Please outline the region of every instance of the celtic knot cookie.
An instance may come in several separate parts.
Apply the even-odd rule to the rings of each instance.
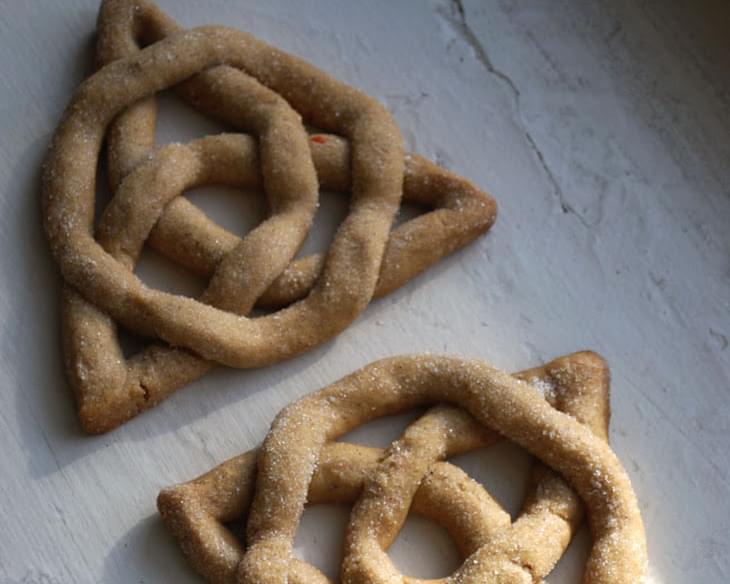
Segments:
[[[465,560],[452,576],[438,581],[446,583],[531,583],[541,581],[555,566],[582,520],[585,506],[594,543],[583,579],[588,584],[636,584],[645,581],[646,547],[642,520],[628,476],[607,444],[609,415],[609,373],[604,361],[592,352],[581,352],[554,360],[544,366],[509,375],[482,362],[431,356],[404,356],[378,361],[288,406],[277,416],[261,448],[231,459],[197,479],[162,491],[158,498],[159,512],[197,571],[212,583],[329,583],[318,569],[292,556],[292,543],[305,504],[336,502],[354,503],[345,539],[341,576],[344,584],[417,583],[422,581],[401,575],[385,553],[400,531],[410,509],[438,521],[451,533]],[[491,444],[502,438],[512,440],[536,456],[528,493],[519,516],[514,522],[485,489],[445,459]],[[437,404],[407,427],[401,438],[384,450],[340,442],[336,438],[371,419],[429,403]],[[227,526],[246,518],[245,545]]]
[[[308,350],[344,330],[375,298],[394,290],[445,255],[455,251],[489,229],[497,215],[494,201],[469,183],[415,155],[403,154],[399,131],[388,112],[374,100],[305,63],[242,32],[218,26],[184,30],[147,0],[104,0],[98,19],[97,59],[100,69],[77,89],[57,129],[44,166],[42,180],[44,224],[52,252],[65,280],[62,299],[64,349],[67,373],[76,394],[83,428],[92,433],[109,431],[220,364],[244,368],[270,365]],[[209,184],[262,189],[271,209],[264,222],[242,238],[219,227],[181,195],[186,189]],[[155,148],[155,93],[169,87],[194,107],[239,131]],[[132,271],[145,242],[188,268],[209,277],[209,286],[198,300],[147,288]],[[320,188],[351,193],[351,206],[326,255],[296,256],[314,220]],[[106,144],[112,197],[94,233],[95,180],[101,145]],[[117,324],[157,342],[127,360],[117,338]],[[425,205],[433,210],[391,229],[401,200]],[[246,317],[254,306],[276,309],[275,313],[255,319]],[[322,130],[309,135],[303,122]]]

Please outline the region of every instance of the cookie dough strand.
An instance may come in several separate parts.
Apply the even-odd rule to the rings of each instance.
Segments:
[[[377,299],[396,289],[446,255],[464,246],[491,227],[496,217],[496,206],[493,200],[468,182],[415,155],[407,155],[406,159],[403,200],[436,209],[402,223],[391,232],[387,242],[374,295]],[[204,275],[210,275],[221,260],[239,241],[237,236],[212,222],[205,214],[184,198],[178,198],[169,205],[151,233],[149,243],[156,249],[171,259]],[[324,263],[323,254],[314,254],[296,260],[277,278],[257,302],[258,307],[281,308],[305,297],[315,284]],[[349,149],[346,141],[334,135],[326,135],[324,143],[310,142],[314,163],[323,189],[346,192],[349,188]]]
[[[92,433],[105,431],[128,419],[158,400],[151,393],[157,384],[146,385],[130,378],[128,367],[118,341],[116,324],[110,317],[65,282],[61,294],[61,306],[63,329],[63,350],[68,378],[76,396],[81,423],[85,430]],[[151,151],[155,143],[156,100],[153,96],[139,100],[117,116],[110,125],[107,137],[107,172],[111,189],[115,191],[124,176]],[[136,38],[140,24],[134,16],[140,12],[126,0],[104,0],[101,5],[98,19],[96,49],[97,66],[102,67],[112,61],[138,51]]]
[[[478,436],[482,429],[470,415],[457,408],[442,406],[432,409],[406,429],[401,438],[389,447],[382,461],[367,479],[362,493],[353,509],[345,538],[345,558],[342,569],[342,582],[359,581],[367,578],[373,581],[390,581],[401,577],[383,550],[387,549],[396,537],[407,517],[409,509],[420,484],[434,463],[446,457],[451,449],[449,442],[463,440],[467,437]],[[509,526],[510,522],[509,515],[502,513],[493,528]]]
[[[155,147],[156,99],[153,95],[139,100],[132,104],[118,115],[110,125],[107,137],[107,171],[111,187],[114,192],[122,179]],[[144,24],[143,14],[149,14],[154,7],[148,5],[143,8],[139,4],[125,0],[105,0],[101,2],[97,23],[96,61],[99,68],[119,59],[136,53],[140,48],[138,43]],[[157,10],[158,15],[165,17]]]

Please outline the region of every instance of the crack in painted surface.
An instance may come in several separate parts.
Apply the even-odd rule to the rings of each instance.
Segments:
[[[518,124],[522,131],[529,147],[532,151],[551,185],[553,193],[557,200],[563,213],[573,215],[585,228],[590,229],[590,224],[572,205],[567,199],[555,175],[548,164],[542,151],[524,121],[521,105],[521,92],[513,80],[506,73],[495,66],[485,48],[472,29],[468,22],[463,0],[450,0],[450,7],[448,13],[442,10],[436,11],[439,15],[450,23],[472,50],[477,60],[487,72],[498,79],[510,92],[513,98],[515,111]]]
[[[729,341],[727,336],[717,331],[710,327],[709,331],[710,335],[716,342],[720,351],[724,351],[730,345],[730,341]]]

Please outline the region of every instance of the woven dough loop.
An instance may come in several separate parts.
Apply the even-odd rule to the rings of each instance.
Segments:
[[[199,573],[210,582],[256,584],[330,582],[318,569],[292,557],[292,543],[305,504],[341,502],[354,503],[345,540],[341,577],[344,584],[421,583],[400,574],[385,553],[395,539],[410,510],[438,521],[450,532],[465,559],[460,569],[440,583],[531,583],[541,581],[557,563],[582,520],[584,502],[594,541],[584,580],[587,584],[638,584],[646,575],[646,546],[642,521],[629,479],[607,443],[609,415],[608,370],[603,359],[591,352],[580,352],[510,376],[480,362],[444,357],[399,357],[376,362],[287,407],[277,416],[261,448],[230,460],[197,479],[162,491],[157,502],[162,517]],[[540,461],[532,470],[530,487],[519,518],[514,522],[484,488],[444,459],[492,444],[503,437],[523,446]],[[395,443],[383,450],[335,441],[339,436],[376,417],[395,413],[428,403],[439,403],[410,425]],[[225,525],[246,517],[247,523],[245,546]]]
[[[68,376],[76,393],[83,427],[90,432],[106,432],[159,402],[175,390],[199,378],[217,364],[246,368],[273,364],[314,347],[342,331],[377,297],[392,291],[448,253],[458,249],[489,229],[497,215],[494,201],[467,182],[417,156],[403,154],[399,131],[388,112],[376,101],[298,59],[241,32],[218,26],[184,30],[147,0],[103,0],[99,16],[97,58],[100,69],[77,89],[55,134],[43,171],[44,223],[52,251],[65,280],[63,299],[64,346]],[[180,195],[186,190],[211,183],[262,189],[271,211],[265,220],[243,238],[222,229]],[[169,87],[195,108],[246,134],[224,134],[155,149],[155,93]],[[182,265],[211,278],[200,299],[185,298],[146,287],[133,271],[145,241]],[[326,254],[295,258],[314,221],[320,187],[351,193],[350,210]],[[113,196],[94,234],[94,192],[99,153],[106,142],[109,174]],[[138,334],[163,341],[126,360],[117,339],[117,323]],[[401,200],[427,205],[432,210],[390,230]],[[246,316],[255,305],[278,309],[275,313],[255,319]],[[308,135],[304,121],[328,133]]]

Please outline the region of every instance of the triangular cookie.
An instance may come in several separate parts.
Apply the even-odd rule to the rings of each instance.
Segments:
[[[414,494],[411,509],[442,524],[454,538],[465,559],[486,546],[493,551],[492,561],[506,561],[525,570],[537,580],[546,576],[564,552],[583,517],[582,502],[560,476],[537,462],[533,469],[528,493],[519,518],[513,524],[510,517],[482,486],[470,478],[459,468],[445,461],[433,462]],[[195,480],[161,491],[157,505],[165,522],[198,572],[211,582],[233,582],[243,554],[243,544],[227,526],[245,519],[254,495],[257,450],[253,450],[225,462]],[[556,408],[575,418],[603,440],[608,439],[609,407],[609,370],[602,358],[591,352],[581,352],[556,359],[543,366],[513,374],[545,393],[545,398]],[[352,503],[361,496],[363,485],[373,478],[381,461],[390,455],[414,447],[414,441],[386,450],[333,441],[325,445],[310,482],[308,500],[310,504],[341,502]],[[462,410],[448,406],[435,406],[403,433],[423,434],[428,425],[439,424],[443,430],[445,454],[449,457],[495,443],[500,437],[483,427]],[[296,560],[290,565],[290,582],[330,581],[312,567]],[[313,573],[317,573],[315,580],[306,579]],[[377,559],[388,563],[387,556]]]
[[[313,288],[326,288],[330,279],[319,281],[325,258],[317,255],[291,261],[302,236],[297,235],[284,250],[275,232],[288,217],[286,207],[287,188],[310,190],[314,171],[323,188],[347,192],[353,184],[350,161],[355,154],[346,140],[331,134],[309,135],[312,169],[284,186],[261,176],[262,156],[270,167],[277,155],[261,151],[255,140],[242,134],[213,136],[185,145],[170,145],[154,152],[155,102],[153,97],[139,100],[116,117],[107,134],[110,178],[115,195],[102,218],[97,237],[105,251],[132,271],[145,240],[171,258],[196,271],[213,277],[202,301],[243,316],[255,305],[280,308],[306,297]],[[123,314],[132,330],[166,338],[178,346],[154,345],[126,360],[117,340],[115,319],[97,305],[110,294],[97,294],[93,303],[68,284],[63,291],[64,352],[68,377],[77,397],[82,427],[91,434],[108,431],[150,407],[214,367],[216,361],[239,365],[238,357],[205,340],[210,330],[218,327],[219,314],[208,312],[211,323],[192,315],[181,329],[157,324],[148,316],[129,311],[129,300],[109,303]],[[413,154],[405,157],[402,199],[434,209],[396,227],[387,239],[372,293],[376,297],[394,290],[444,256],[456,250],[490,228],[497,214],[494,200],[469,183]],[[178,26],[148,1],[105,0],[99,16],[98,58],[101,66],[137,54],[142,45],[179,32]],[[210,182],[265,189],[279,215],[274,214],[243,240],[219,227],[180,195],[184,188]],[[246,126],[249,114],[241,111],[242,94],[271,101],[276,96],[246,74],[230,67],[213,67],[176,86],[179,93],[196,107],[235,126]],[[284,342],[291,343],[290,355],[312,346],[331,333],[311,333],[312,328],[326,328],[314,321],[290,341],[271,337],[278,350],[269,357],[259,350],[260,362],[243,360],[242,367],[278,361]],[[343,328],[364,307],[359,299],[338,319],[325,319],[333,334]],[[189,311],[185,300],[167,298],[169,319]],[[310,200],[302,219],[288,222],[286,229],[301,230],[316,207],[316,200]],[[196,352],[184,349],[194,328]],[[256,246],[271,250],[273,254],[245,254]],[[189,175],[177,171],[181,158],[186,162]],[[247,259],[244,272],[239,269],[242,257]],[[75,286],[87,284],[83,276]],[[373,253],[365,249],[354,256]]]

